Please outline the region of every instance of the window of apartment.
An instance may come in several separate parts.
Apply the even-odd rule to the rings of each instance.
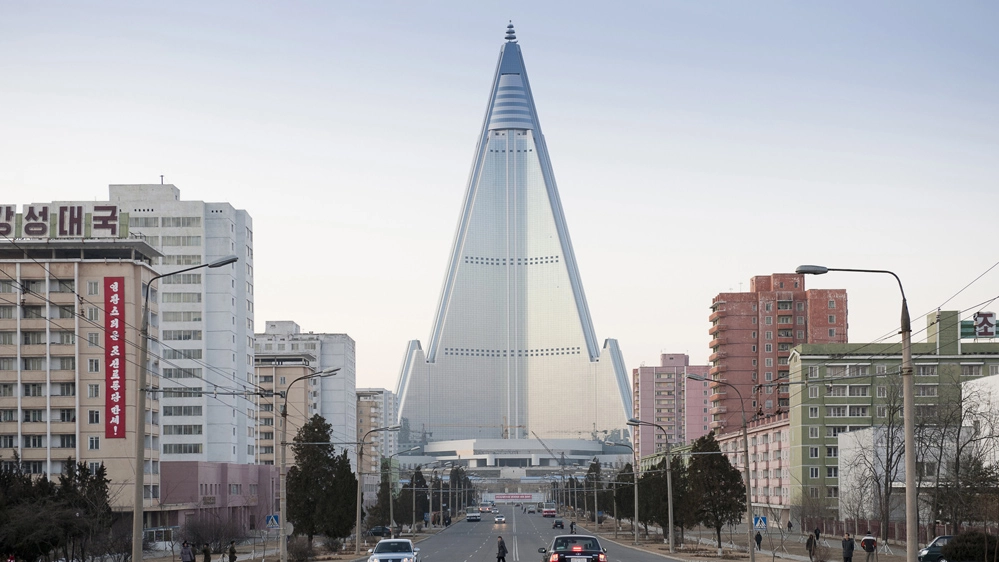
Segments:
[[[832,498],[839,498],[838,487],[834,486],[830,486],[826,488],[827,490],[827,497]]]
[[[752,345],[751,348],[751,352],[755,353],[756,351],[757,353],[757,347],[756,345]]]
[[[771,353],[773,352],[773,348],[772,344],[768,343],[764,345],[765,349],[766,354],[767,353]],[[768,334],[770,333],[769,331]]]
[[[797,338],[799,339],[803,339],[804,337],[804,331],[802,330],[798,330],[797,333]]]
[[[54,435],[56,442],[55,447],[62,448],[76,448],[76,435],[72,434],[63,434],[61,435]]]
[[[0,345],[15,345],[15,332],[9,331],[0,332]]]
[[[202,340],[202,330],[163,330],[161,333],[161,340],[168,341],[198,341]]]
[[[87,294],[92,296],[100,294],[100,281],[87,281]]]
[[[58,345],[75,345],[75,333],[68,331],[60,331],[56,332],[58,339]]]
[[[199,292],[164,292],[162,295],[162,303],[202,303],[202,294]]]
[[[202,315],[200,311],[164,311],[162,318],[164,322],[202,322]]]
[[[769,357],[765,358],[765,366],[768,367],[772,367],[773,365],[773,359],[772,357]]]
[[[869,414],[869,407],[865,405],[854,405],[849,407],[849,415],[852,417],[867,417]]]
[[[202,246],[201,236],[162,236],[162,246]]]
[[[53,385],[56,392],[58,396],[76,396],[76,386],[75,382],[62,382],[60,383],[54,383]]]
[[[14,306],[10,305],[4,305],[0,307],[0,319],[14,319]]]
[[[789,315],[778,316],[778,324],[791,324],[792,322],[792,317]]]
[[[203,435],[203,425],[198,425],[189,424],[187,425],[163,425],[163,435]]]
[[[830,309],[832,309],[836,308],[836,301],[834,300],[829,300],[828,303],[827,307]]]
[[[819,387],[813,385],[808,387],[808,396],[810,399],[814,399],[819,397]]]
[[[836,329],[834,328],[830,328],[829,330],[828,328],[828,333],[829,337],[835,337],[836,335]]]
[[[838,467],[834,466],[827,466],[826,469],[826,477],[829,478],[838,478]]]
[[[54,362],[53,369],[56,370],[76,370],[76,361],[75,357],[56,357],[58,358],[53,358]]]
[[[88,307],[86,311],[87,319],[92,322],[101,322],[101,313],[98,307]]]
[[[773,373],[772,371],[768,371],[766,372],[765,373],[765,381],[772,381],[773,379]],[[772,389],[772,385],[767,385],[769,386],[767,387]]]
[[[201,227],[201,217],[162,217],[162,225],[164,228],[171,227]]]
[[[10,422],[17,421],[17,409],[0,409],[0,422]]]
[[[838,457],[838,447],[834,446],[827,446],[826,457],[829,458],[834,458]]]
[[[799,325],[805,325],[804,316],[797,316],[797,322],[795,322]]]
[[[202,416],[202,406],[164,406],[162,416]]]
[[[0,397],[14,397],[14,383],[0,383]]]
[[[936,376],[937,372],[937,365],[933,364],[929,365],[917,365],[916,370],[916,376]]]
[[[815,479],[819,478],[819,468],[817,467],[809,467],[809,476],[811,479]]]
[[[765,319],[765,324],[768,325],[772,325],[773,321],[772,316],[766,316]]]
[[[200,454],[202,451],[202,445],[193,443],[172,443],[163,445],[163,454]]]
[[[826,437],[835,437],[842,433],[847,432],[847,426],[826,426]]]
[[[809,407],[809,418],[818,418],[819,416],[819,409],[820,408],[812,406],[814,407]]]
[[[916,385],[915,389],[916,391],[916,396],[937,396],[937,385]]]
[[[848,414],[848,410],[846,406],[826,406],[826,417],[846,417]]]
[[[31,423],[44,422],[44,411],[40,409],[24,409],[22,418],[23,422]]]
[[[88,372],[93,373],[100,373],[100,359],[96,358],[89,358],[88,361]]]
[[[88,450],[100,450],[100,436],[90,436],[88,439]]]
[[[847,387],[844,385],[827,385],[826,390],[826,395],[833,397],[843,397],[847,395]]]
[[[100,410],[88,410],[88,424],[101,424],[100,417]]]
[[[44,435],[22,435],[22,446],[25,448],[41,448],[45,447],[45,442]]]
[[[74,318],[75,314],[75,309],[73,305],[59,305],[58,308],[58,318],[63,319]]]
[[[164,277],[160,282],[163,284],[187,284],[200,285],[202,282],[202,275],[197,273],[185,273],[181,274],[175,274]]]
[[[809,438],[819,438],[819,428],[817,427],[809,427]]]
[[[172,379],[187,378],[202,378],[203,372],[202,368],[198,367],[199,368],[164,368],[162,374],[164,378]]]
[[[832,323],[831,324],[836,322],[836,316],[834,315],[829,315],[828,318],[828,323]]]
[[[88,398],[100,398],[100,384],[88,384]]]
[[[887,406],[883,405],[878,405],[876,409],[877,417],[881,418],[885,418],[887,417],[887,413],[888,411]]]
[[[850,385],[849,388],[849,396],[854,397],[868,397],[870,388],[865,385]]]
[[[21,341],[22,345],[42,345],[46,342],[44,340],[45,332],[35,331],[23,331],[21,334]]]
[[[0,280],[0,293],[13,293],[14,289],[13,280]]]
[[[10,448],[11,449],[16,448],[16,435],[0,435],[0,448],[6,449]]]
[[[814,379],[819,377],[819,367],[817,366],[808,366],[808,378],[810,379]]]
[[[87,343],[88,347],[100,347],[99,332],[89,332],[87,335]]]
[[[809,490],[809,496],[812,498],[818,498],[819,496],[819,489],[816,487],[810,487]]]
[[[982,372],[982,365],[961,365],[961,376],[966,377],[976,377],[981,376]]]
[[[27,397],[38,397],[43,396],[43,385],[39,383],[24,383],[22,386],[22,396]]]
[[[817,447],[809,447],[809,458],[819,458],[819,448]]]

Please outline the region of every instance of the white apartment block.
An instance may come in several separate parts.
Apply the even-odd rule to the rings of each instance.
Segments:
[[[162,375],[162,461],[204,461],[242,464],[255,463],[255,399],[238,393],[255,391],[253,349],[253,234],[250,214],[227,203],[181,200],[179,188],[169,184],[110,185],[110,203],[128,218],[128,236],[140,237],[164,255],[154,265],[160,274],[214,261],[229,255],[237,255],[239,262],[217,268],[205,268],[159,279],[153,286],[159,305],[159,315],[150,321],[159,328],[160,340],[150,342],[150,355],[154,358],[153,369]]]
[[[352,465],[356,465],[357,419],[356,371],[355,360],[355,341],[346,334],[302,332],[298,324],[292,321],[266,321],[264,333],[255,334],[254,349],[271,360],[285,353],[291,358],[299,358],[304,354],[312,355],[316,360],[310,367],[314,372],[339,367],[340,371],[334,375],[308,380],[308,410],[306,419],[318,413],[332,426],[331,441],[335,443],[338,450],[348,449]],[[293,436],[293,425],[289,423],[289,441]],[[274,389],[292,381],[284,383],[275,380]]]

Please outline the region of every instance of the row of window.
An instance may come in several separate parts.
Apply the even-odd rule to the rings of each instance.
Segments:
[[[202,217],[155,217],[129,216],[129,226],[143,228],[156,228],[162,226],[163,228],[180,227],[202,227]]]
[[[19,364],[15,357],[0,357],[0,370],[18,370],[18,365],[22,371],[44,371],[50,368],[52,370],[76,370],[76,361],[75,357],[22,357]]]

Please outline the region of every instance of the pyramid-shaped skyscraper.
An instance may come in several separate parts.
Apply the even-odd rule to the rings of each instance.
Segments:
[[[511,25],[502,48],[429,343],[424,351],[419,341],[410,341],[399,378],[400,421],[407,420],[412,436],[426,435],[432,440],[508,438],[603,439],[626,432],[626,420],[632,415],[630,386],[617,340],[606,339],[601,348],[595,334],[521,52]]]

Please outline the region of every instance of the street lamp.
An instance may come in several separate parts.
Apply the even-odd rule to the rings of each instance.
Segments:
[[[418,450],[420,447],[417,446],[403,451],[399,451],[388,456],[390,473],[388,478],[389,488],[388,487],[389,495],[390,519],[390,536],[395,539],[394,530],[395,530],[394,515],[393,487],[391,479],[391,459],[398,455]]]
[[[368,436],[372,433],[386,431],[397,431],[402,427],[399,423],[394,425],[372,429],[366,432],[359,442],[357,453],[357,480],[356,503],[355,532],[355,555],[360,554],[361,530],[362,489],[363,471],[363,456],[364,446],[371,443],[366,442]]]
[[[753,548],[753,533],[754,525],[752,503],[751,505],[752,497],[750,485],[749,454],[748,428],[745,413],[745,402],[738,388],[730,383],[724,381],[708,378],[694,374],[685,375],[692,380],[713,382],[718,384],[727,386],[735,390],[739,398],[741,406],[740,411],[742,419],[742,428],[744,452],[744,473],[746,492],[747,526],[747,548],[750,554],[750,558],[751,562],[755,562],[755,551]]]
[[[147,371],[148,366],[149,314],[148,301],[152,283],[160,278],[203,268],[218,268],[238,261],[238,255],[229,255],[212,262],[154,276],[145,285],[143,299],[139,365],[136,388],[135,441],[135,478],[132,545],[132,561],[137,562],[142,561],[143,547],[144,456],[145,442],[145,388],[148,377]]]
[[[659,429],[663,432],[666,443],[666,458],[667,488],[668,512],[669,538],[669,549],[672,554],[675,548],[674,541],[673,495],[672,486],[671,451],[670,447],[669,436],[666,431],[661,425],[651,422],[643,421],[636,418],[630,418],[626,424],[634,427],[641,425],[651,426]],[[636,472],[636,487],[637,485],[637,470]],[[636,544],[637,542],[637,529],[636,531]]]
[[[287,445],[287,412],[288,395],[292,385],[301,380],[331,376],[337,373],[342,368],[336,367],[310,373],[299,377],[291,381],[284,389],[277,394],[283,397],[283,404],[280,414],[282,418],[280,436],[280,462],[279,485],[278,493],[279,497],[279,548],[280,562],[287,562],[287,505],[286,479],[287,475],[286,453]]]
[[[906,560],[916,560],[919,548],[918,543],[918,500],[916,474],[916,455],[914,431],[914,402],[915,390],[911,349],[911,325],[907,302],[900,279],[894,272],[886,270],[866,269],[834,268],[812,265],[801,265],[794,271],[798,274],[822,275],[830,271],[887,274],[894,277],[899,287],[902,299],[900,330],[902,342],[902,357],[901,374],[903,385],[903,414],[905,465],[906,547]]]
[[[631,445],[626,443],[618,443],[609,441],[604,443],[609,446],[615,446],[619,445],[628,447],[632,451],[635,462],[633,471],[634,485],[634,517],[633,521],[634,545],[639,545],[638,530],[638,518],[639,510],[638,503],[639,501],[638,486],[639,471],[638,460],[635,448]],[[668,500],[672,501],[672,495],[670,492]]]

